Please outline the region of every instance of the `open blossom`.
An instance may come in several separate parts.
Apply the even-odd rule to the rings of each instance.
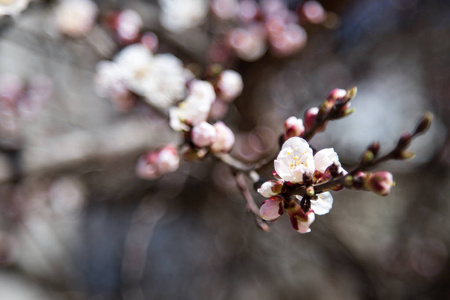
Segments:
[[[212,104],[215,98],[215,94],[214,89],[209,82],[198,80],[193,80],[190,85],[188,97],[176,107],[172,107],[169,109],[170,125],[173,130],[180,131],[189,131],[190,126],[194,126],[202,122],[207,120]]]
[[[114,60],[122,71],[123,75],[123,79],[128,89],[141,96],[148,102],[153,105],[160,107],[168,107],[184,97],[186,90],[185,86],[186,82],[186,73],[181,61],[171,54],[159,54],[153,55],[147,47],[141,44],[134,44],[124,48],[115,56]]]
[[[214,126],[206,122],[202,122],[197,125],[193,127],[191,134],[192,141],[196,146],[200,147],[204,147],[209,146],[215,141],[217,134],[216,130]]]
[[[330,192],[325,192],[317,195],[317,199],[311,199],[311,210],[313,210],[315,214],[319,215],[323,215],[328,213],[331,209],[333,204],[333,198]],[[297,199],[302,200],[302,197],[298,196],[297,195]]]
[[[217,136],[216,139],[210,148],[212,152],[217,152],[215,153],[222,152],[230,152],[235,142],[235,136],[234,134],[229,127],[226,126],[223,122],[219,121],[214,124],[214,126],[217,132]]]
[[[305,130],[305,128],[303,124],[303,120],[294,116],[291,116],[285,121],[284,126],[285,131],[284,135],[284,139],[286,140],[291,137],[299,136],[303,134]]]
[[[180,160],[178,154],[177,150],[174,146],[170,145],[165,145],[162,149],[154,151],[149,152],[140,157],[137,164],[136,171],[139,177],[146,179],[154,179],[162,175],[167,173],[172,172],[178,169]]]
[[[217,87],[219,91],[219,95],[220,99],[228,102],[232,101],[242,93],[243,87],[243,83],[241,75],[235,71],[231,70],[224,70],[219,76],[217,83]]]
[[[55,20],[57,28],[60,32],[71,37],[79,37],[88,33],[93,27],[98,10],[97,5],[92,0],[60,0],[55,9]]]
[[[29,3],[29,0],[2,0],[4,1],[0,1],[0,18],[1,16],[10,15],[15,16],[19,14],[22,11],[26,9]]]
[[[159,0],[159,4],[161,8],[160,23],[166,29],[175,32],[180,32],[199,25],[205,21],[208,11],[208,1],[204,0]]]
[[[314,174],[315,168],[313,152],[306,140],[298,137],[292,137],[285,142],[277,158],[274,163],[276,173],[285,181],[293,183],[303,183],[303,174],[307,174],[311,175]]]

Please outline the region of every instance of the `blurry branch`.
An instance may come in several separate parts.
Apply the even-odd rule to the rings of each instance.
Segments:
[[[73,168],[79,168],[80,164],[87,163],[94,160],[112,159],[119,156],[133,155],[138,152],[142,152],[149,148],[155,148],[160,145],[174,140],[175,138],[172,132],[166,127],[157,125],[152,127],[150,123],[143,120],[127,119],[115,124],[109,125],[99,129],[97,133],[83,130],[74,130],[73,132],[54,138],[49,138],[40,140],[38,145],[31,145],[23,149],[21,153],[21,169],[20,176],[26,176],[38,173],[47,173],[60,171]],[[18,180],[12,170],[5,168],[0,171],[0,182],[8,182]]]
[[[259,228],[266,232],[269,231],[269,226],[264,222],[260,216],[259,209],[252,196],[248,187],[247,183],[246,183],[244,174],[238,172],[235,176],[236,182],[243,196],[247,202],[247,206],[248,210],[252,212],[255,216],[255,220]]]

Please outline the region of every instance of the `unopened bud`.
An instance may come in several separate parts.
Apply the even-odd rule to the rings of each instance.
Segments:
[[[350,88],[352,89],[347,90],[347,94],[346,97],[348,100],[349,101],[355,97],[357,93],[357,88],[356,86],[354,87]]]
[[[307,130],[308,130],[314,126],[319,109],[316,107],[312,107],[305,112],[304,117],[304,125],[306,129]]]
[[[146,179],[153,179],[167,173],[172,172],[178,169],[179,165],[179,158],[178,153],[176,147],[171,145],[167,145],[159,150],[149,152],[146,154],[142,155],[139,159],[136,167],[136,171],[139,177]]]
[[[335,103],[346,96],[347,95],[347,91],[343,89],[339,89],[337,88],[332,90],[331,90],[327,98],[327,100],[333,104]]]
[[[374,158],[374,153],[372,151],[368,150],[366,150],[363,155],[362,159],[362,163],[365,164],[367,164],[371,162]]]
[[[258,193],[267,198],[269,198],[277,195],[282,192],[283,187],[283,183],[284,182],[280,181],[270,180],[272,181],[267,181],[263,183],[259,189],[257,191]]]
[[[372,152],[375,157],[378,155],[380,148],[380,143],[378,142],[373,142],[368,148],[368,150]]]
[[[400,159],[405,160],[409,159],[414,158],[415,154],[413,152],[407,151],[402,151],[400,154],[399,160]]]
[[[397,149],[402,150],[407,148],[410,144],[412,140],[412,138],[411,134],[406,132],[407,133],[402,134],[402,135],[399,140],[397,145]]]
[[[313,222],[315,219],[315,215],[313,211],[311,210],[305,213],[302,209],[299,204],[298,204],[293,201],[292,201],[288,204],[290,204],[286,210],[289,216],[292,225],[295,230],[300,233],[307,233],[311,231],[310,226]]]
[[[214,126],[204,121],[194,126],[191,132],[191,138],[193,143],[198,147],[204,147],[209,146],[215,141],[217,134],[216,130]]]
[[[243,81],[241,75],[235,71],[231,70],[225,70],[220,73],[216,86],[218,95],[220,99],[227,102],[231,102],[241,94],[243,89]]]
[[[431,125],[433,118],[433,114],[429,112],[427,112],[422,119],[418,125],[414,132],[414,135],[422,133],[428,130]]]
[[[230,152],[235,142],[235,136],[234,134],[229,127],[226,126],[223,122],[219,121],[214,124],[214,126],[217,132],[217,135],[216,139],[209,149],[214,152]]]
[[[357,110],[354,108],[347,108],[349,109],[345,109],[340,117],[344,117],[349,116],[349,115],[354,113]]]
[[[306,188],[306,194],[311,197],[313,197],[315,194],[314,188],[311,186],[310,186]]]
[[[291,137],[296,137],[300,136],[304,133],[305,129],[305,128],[303,124],[303,120],[294,116],[291,116],[285,121],[284,126],[285,131],[284,136],[284,140],[286,140],[290,138]]]
[[[366,180],[365,183],[365,187],[381,196],[387,196],[390,192],[391,187],[394,186],[393,176],[390,172],[384,171],[380,171],[382,172],[377,172],[369,175]]]
[[[207,150],[203,148],[201,149],[194,149],[190,147],[186,147],[186,148],[182,150],[182,156],[185,161],[191,161],[191,162],[200,160],[206,157],[206,156],[208,152]]]
[[[356,189],[360,189],[364,187],[366,178],[367,178],[367,174],[363,172],[359,172],[353,176],[352,181],[352,187]]]

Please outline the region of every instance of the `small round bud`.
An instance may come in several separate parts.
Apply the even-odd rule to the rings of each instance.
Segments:
[[[275,196],[282,192],[283,184],[283,182],[282,181],[278,181],[273,180],[265,182],[261,185],[261,186],[257,191],[258,193],[267,198]]]
[[[362,159],[362,163],[365,164],[367,164],[371,162],[374,158],[374,153],[372,151],[368,150],[366,150],[363,155]]]
[[[347,95],[347,91],[343,89],[339,89],[338,88],[331,90],[327,98],[327,100],[333,103],[333,104],[337,101],[343,98]]]
[[[407,151],[402,151],[400,154],[399,160],[400,159],[405,160],[409,159],[414,158],[415,154],[413,152]]]
[[[232,101],[242,93],[243,87],[243,81],[241,75],[235,71],[231,70],[225,70],[220,73],[218,80],[216,85],[218,90],[218,95],[223,101],[230,102]]]
[[[427,112],[422,119],[418,125],[414,132],[414,135],[422,133],[428,130],[431,125],[433,118],[433,114],[429,112]]]
[[[306,194],[311,197],[313,197],[315,194],[314,188],[311,186],[310,186],[306,188]]]
[[[410,144],[412,140],[412,138],[411,134],[406,132],[407,133],[402,134],[402,135],[399,140],[397,145],[397,149],[402,150],[406,149]]]
[[[371,174],[366,178],[365,187],[374,192],[382,196],[387,196],[390,192],[391,187],[394,186],[393,176],[390,172],[384,171],[380,171],[382,172],[378,172]]]
[[[285,141],[291,137],[301,136],[305,132],[305,128],[303,124],[303,120],[294,116],[291,116],[285,121],[284,126],[285,131],[284,136]]]
[[[198,147],[204,147],[209,146],[215,141],[217,134],[215,127],[208,123],[204,121],[194,126],[191,132],[191,138],[193,143]]]
[[[136,171],[139,177],[146,179],[154,179],[164,174],[172,172],[178,169],[179,165],[179,158],[178,153],[176,147],[171,145],[167,145],[162,148],[158,150],[149,152],[141,156],[138,161],[136,168]]]
[[[374,156],[377,156],[379,152],[380,148],[380,143],[378,142],[373,142],[368,148],[368,150],[372,152]]]
[[[214,142],[210,147],[211,151],[216,152],[230,152],[235,142],[235,136],[234,134],[229,127],[226,126],[223,122],[219,121],[214,124],[214,126],[217,132],[217,134],[216,138]]]

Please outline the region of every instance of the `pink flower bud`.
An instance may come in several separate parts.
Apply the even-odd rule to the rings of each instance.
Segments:
[[[390,192],[391,187],[394,186],[393,175],[389,172],[385,171],[381,171],[372,174],[368,177],[365,183],[365,187],[382,196],[387,196]]]
[[[193,127],[191,134],[192,141],[196,146],[200,147],[204,147],[209,146],[215,141],[217,134],[215,127],[208,123],[204,121]]]
[[[284,212],[283,207],[283,201],[281,197],[276,196],[266,200],[264,202],[260,208],[260,214],[261,218],[267,221],[274,221],[280,217],[283,213]]]
[[[317,107],[312,107],[305,112],[304,119],[304,125],[306,129],[307,130],[311,129],[313,126],[316,120],[317,115],[319,110]]]
[[[236,0],[212,0],[211,5],[211,9],[213,12],[218,18],[226,20],[226,19],[230,19],[236,16],[239,12],[239,2]]]
[[[115,29],[117,33],[118,38],[125,43],[129,43],[135,41],[139,37],[140,31],[143,25],[143,21],[140,15],[135,11],[130,9],[126,9],[118,14],[116,23],[116,27]]]
[[[232,30],[229,35],[228,40],[231,47],[236,53],[238,57],[246,61],[255,61],[263,56],[267,49],[266,40],[265,29],[261,26],[256,26],[256,25],[245,29],[243,28],[237,28]]]
[[[284,137],[285,141],[291,137],[301,136],[304,132],[305,128],[303,124],[303,120],[294,116],[291,116],[285,121],[284,126],[285,130]]]
[[[288,56],[297,52],[302,49],[305,45],[307,40],[307,35],[305,30],[300,26],[296,24],[289,24],[284,26],[283,30],[269,35],[269,40],[271,45],[271,49],[274,54],[280,56]]]
[[[231,70],[224,70],[219,76],[217,83],[217,87],[219,92],[218,94],[221,99],[227,102],[230,102],[240,95],[243,89],[243,83],[241,75],[235,71]]]
[[[283,187],[283,183],[282,181],[278,181],[272,180],[270,181],[264,182],[261,187],[257,190],[258,193],[265,197],[269,198],[270,197],[275,196],[280,193],[281,193]]]
[[[167,145],[162,148],[158,150],[149,152],[141,156],[138,161],[136,168],[137,175],[142,178],[147,179],[154,179],[164,174],[175,171],[179,166],[179,158],[177,150],[173,145]]]
[[[219,121],[214,124],[214,126],[217,132],[216,140],[214,142],[210,147],[211,151],[216,152],[230,152],[235,142],[235,136],[234,134],[229,127],[226,126],[223,122]]]
[[[306,1],[302,6],[301,10],[301,14],[305,19],[311,23],[315,24],[319,24],[325,21],[327,16],[327,15],[324,9],[320,3],[316,1]]]
[[[327,100],[332,102],[334,104],[337,100],[341,99],[347,95],[347,91],[344,89],[340,89],[336,88],[336,89],[331,90],[327,98]]]

